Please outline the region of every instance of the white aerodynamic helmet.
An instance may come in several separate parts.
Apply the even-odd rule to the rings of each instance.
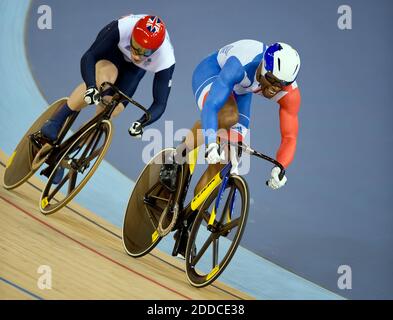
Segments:
[[[281,42],[277,42],[267,48],[264,55],[261,73],[262,73],[263,77],[267,72],[271,72],[274,76],[283,82],[283,83],[288,85],[296,80],[300,67],[300,58],[298,52],[289,45]]]

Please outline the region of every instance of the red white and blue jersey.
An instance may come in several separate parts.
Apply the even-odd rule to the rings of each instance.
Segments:
[[[139,63],[135,63],[131,60],[130,43],[131,34],[137,21],[147,15],[129,15],[118,20],[114,20],[104,27],[98,34],[96,39],[87,51],[83,55],[81,61],[81,69],[82,77],[87,87],[92,87],[96,86],[96,65],[98,61],[103,60],[110,61],[118,69],[118,75],[115,83],[123,92],[132,97],[140,81],[147,71],[154,72],[153,88],[153,102],[148,110],[151,116],[150,120],[147,120],[145,116],[138,120],[146,126],[158,120],[164,112],[166,107],[172,84],[172,76],[174,71],[175,63],[174,51],[167,30],[166,37],[162,45],[150,56],[145,58]],[[154,28],[159,21],[155,16],[152,20],[151,28]]]
[[[217,115],[219,110],[224,106],[229,97],[233,96],[236,101],[239,113],[239,123],[232,128],[239,133],[240,138],[244,137],[248,132],[250,121],[250,110],[252,94],[261,94],[260,85],[256,78],[256,71],[263,58],[264,54],[268,47],[264,43],[253,40],[245,39],[227,45],[212,54],[202,61],[194,71],[192,84],[195,97],[198,107],[202,110],[201,117],[203,129],[207,132],[205,139],[206,144],[215,142],[218,123]],[[293,159],[296,147],[296,141],[298,129],[298,120],[297,116],[300,106],[300,93],[296,81],[286,87],[271,99],[280,105],[280,126],[282,138],[282,142],[277,154],[277,160],[286,167]]]
[[[255,72],[260,62],[267,47],[266,45],[258,41],[245,39],[247,40],[241,40],[227,45],[219,50],[217,54],[217,62],[222,69],[230,57],[231,58],[236,58],[240,63],[243,69],[243,77],[239,82],[234,85],[233,90],[236,94],[244,94],[255,91],[258,87],[259,83],[256,81]]]

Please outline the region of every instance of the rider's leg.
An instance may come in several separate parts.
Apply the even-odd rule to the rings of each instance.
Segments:
[[[188,153],[198,147],[204,143],[204,137],[203,135],[201,121],[199,120],[197,121],[196,121],[194,125],[185,138],[184,141],[177,146],[175,154],[175,162],[179,164],[183,164],[186,160],[186,157]]]
[[[160,180],[170,191],[174,191],[176,188],[177,175],[178,169],[180,165],[185,163],[187,158],[188,153],[197,147],[203,144],[204,139],[203,134],[201,128],[201,121],[196,121],[193,127],[186,137],[183,142],[176,147],[176,151],[167,158],[161,168],[160,173]]]
[[[204,137],[202,129],[202,125],[200,120],[197,120],[183,142],[177,148],[176,154],[182,154],[183,158],[190,151],[200,146],[204,143]],[[238,114],[237,105],[235,100],[231,95],[227,101],[223,108],[218,112],[218,128],[223,129],[229,129],[238,122],[239,115]]]
[[[124,103],[119,103],[116,107],[111,116],[111,120],[112,119],[116,117],[123,111],[124,111],[125,107],[123,104]],[[96,108],[96,115],[104,111],[104,106],[100,103]],[[110,100],[110,97],[106,97],[109,98]]]
[[[146,72],[145,70],[140,68],[132,63],[128,63],[124,62],[121,66],[121,70],[118,76],[118,78],[116,83],[118,88],[124,93],[128,96],[132,98],[141,80]],[[112,115],[112,117],[115,117],[121,113],[126,107],[128,102],[124,102],[119,104]]]
[[[115,64],[108,60],[101,60],[96,63],[95,67],[96,71],[96,82],[97,88],[100,87],[103,82],[108,82],[115,83],[118,76],[118,70]],[[71,94],[67,102],[70,108],[74,111],[79,111],[87,105],[84,100],[84,94],[87,88],[85,83],[80,83],[74,90]]]
[[[204,143],[204,138],[201,121],[197,121],[182,143],[178,145],[175,152],[174,159],[172,158],[167,159],[168,163],[164,164],[161,169],[160,176],[160,181],[172,191],[176,189],[177,166],[186,162],[188,153]],[[230,96],[226,103],[218,113],[218,126],[219,130],[224,130],[225,134],[232,126],[238,122],[239,115],[236,102],[233,96]],[[222,167],[214,165],[210,166],[208,168],[200,179],[194,191],[196,195]]]
[[[121,72],[118,74],[116,82],[118,88],[123,92],[130,97],[133,96],[140,81],[143,77],[146,71],[138,67],[133,64],[127,63],[122,63],[120,67]],[[115,109],[111,116],[112,119],[118,116],[126,107],[126,103],[119,103]],[[97,114],[101,113],[104,109],[102,104],[98,104],[96,111],[96,115]],[[106,96],[106,99],[110,99],[110,96]]]
[[[59,132],[67,118],[75,112],[79,111],[87,105],[84,100],[84,94],[86,90],[86,86],[85,83],[81,83],[73,91],[68,99],[66,104],[61,107],[44,125],[41,130],[42,134],[46,137],[52,141],[56,139]],[[108,81],[112,83],[116,81],[118,74],[118,70],[116,66],[111,62],[107,60],[101,60],[96,63],[96,83],[98,88],[103,82]]]
[[[225,132],[238,122],[239,115],[238,114],[237,105],[235,100],[231,95],[227,101],[223,108],[219,111],[218,116],[218,128],[221,130],[225,129]],[[221,164],[217,164],[209,165],[207,170],[204,173],[198,182],[194,190],[195,195],[206,186],[207,183],[222,169],[225,164]],[[226,149],[226,155],[228,155],[228,151]]]
[[[86,85],[82,83],[73,91],[66,104],[61,107],[58,112],[47,121],[41,129],[42,134],[53,141],[57,138],[58,134],[67,118],[67,117],[80,110],[87,105],[84,101],[84,93],[86,89]],[[118,69],[114,64],[107,60],[101,60],[96,63],[96,84],[99,86],[106,81],[113,83],[115,82],[118,75]],[[59,166],[52,182],[56,184],[60,183],[63,178],[64,172],[64,168]]]

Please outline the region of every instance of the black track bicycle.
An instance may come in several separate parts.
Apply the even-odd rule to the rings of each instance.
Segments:
[[[172,231],[177,230],[178,235],[173,250],[172,255],[176,256],[179,251],[180,240],[185,232],[189,233],[185,257],[187,278],[194,287],[203,287],[215,281],[228,265],[232,258],[239,244],[246,225],[249,208],[249,191],[246,181],[242,176],[231,174],[232,162],[227,163],[187,205],[185,201],[198,156],[198,147],[188,154],[188,161],[180,167],[177,179],[177,189],[172,193],[160,182],[159,175],[162,164],[172,158],[174,148],[163,150],[153,157],[140,174],[129,200],[123,224],[123,245],[127,253],[133,257],[141,257],[147,254],[159,243],[161,239]],[[284,176],[285,170],[279,162],[255,150],[243,143],[234,143],[226,142],[230,148],[235,148],[239,153],[244,152],[270,162],[281,168],[280,179]]]
[[[70,116],[64,124],[56,140],[51,142],[41,135],[40,129],[47,120],[66,102],[68,98],[63,98],[50,105],[46,110],[33,124],[23,137],[12,154],[7,163],[3,181],[5,189],[13,189],[19,186],[29,179],[44,163],[48,166],[39,173],[49,178],[41,194],[39,205],[40,211],[46,215],[54,213],[70,202],[80,191],[92,176],[103,159],[111,143],[113,128],[111,116],[118,104],[123,101],[128,101],[146,114],[147,120],[151,117],[149,113],[144,107],[121,91],[114,85],[108,82],[104,82],[99,89],[102,104],[104,108],[103,112],[99,113],[75,132],[71,134],[70,129],[79,113]],[[57,184],[53,183],[55,174],[61,167],[64,172],[62,180]],[[111,92],[109,97],[105,92]]]

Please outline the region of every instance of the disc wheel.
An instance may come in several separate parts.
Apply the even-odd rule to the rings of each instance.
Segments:
[[[159,243],[162,238],[159,228],[160,220],[164,229],[168,228],[171,224],[171,212],[168,212],[170,206],[177,193],[171,193],[159,182],[159,174],[161,166],[170,154],[174,152],[174,148],[169,148],[161,151],[153,157],[143,170],[137,180],[129,200],[123,224],[123,246],[128,255],[135,257],[141,257],[148,253]],[[162,218],[163,213],[165,214],[165,222]]]
[[[239,176],[234,175],[229,177],[228,182],[220,200],[218,208],[214,209],[216,205],[216,201],[218,194],[218,188],[213,192],[209,196],[201,206],[192,226],[186,249],[186,272],[189,282],[196,287],[204,287],[216,280],[230,262],[239,244],[246,225],[249,207],[249,196],[247,184],[243,178]]]
[[[38,166],[32,167],[33,162],[36,154],[39,150],[30,140],[30,135],[40,130],[46,120],[48,120],[58,109],[60,107],[66,103],[67,98],[63,98],[58,100],[48,107],[44,113],[39,116],[33,124],[27,131],[11,155],[6,165],[6,168],[3,179],[3,184],[5,189],[13,189],[21,185],[31,177],[39,167]]]
[[[85,185],[92,176],[105,156],[112,139],[112,123],[108,120],[104,120],[98,124],[95,124],[78,135],[70,146],[59,158],[53,170],[41,195],[39,206],[42,213],[46,215],[52,214],[60,209],[70,202],[79,192]],[[58,185],[54,183],[58,170],[64,170],[64,173]]]

